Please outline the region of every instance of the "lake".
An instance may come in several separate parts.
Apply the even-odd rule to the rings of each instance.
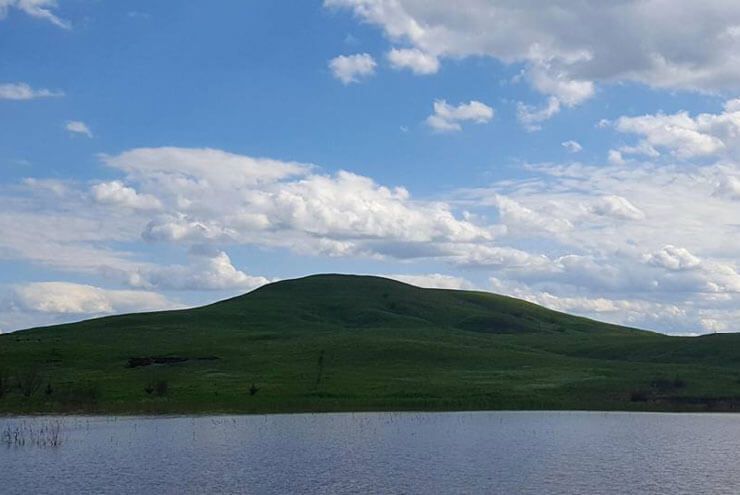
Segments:
[[[726,414],[589,413],[581,412],[468,412],[460,413],[382,413],[173,417],[0,417],[0,494],[88,493],[175,494],[190,493],[307,494],[357,493],[420,494],[733,494],[740,493],[740,416]]]

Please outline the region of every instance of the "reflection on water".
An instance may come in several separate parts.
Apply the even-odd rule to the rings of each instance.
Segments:
[[[0,418],[0,494],[56,493],[225,493],[288,494],[376,493],[433,494],[439,493],[564,494],[692,493],[740,494],[740,416],[725,415],[546,412],[477,412],[473,413],[373,413],[302,415],[169,417],[80,417]],[[58,443],[3,441],[3,431],[53,432],[55,423],[59,425]]]

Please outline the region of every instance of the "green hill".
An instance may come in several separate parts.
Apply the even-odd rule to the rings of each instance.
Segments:
[[[265,412],[372,410],[530,409],[731,410],[740,406],[740,339],[733,335],[679,338],[608,324],[553,311],[516,299],[482,292],[424,289],[379,277],[319,275],[267,285],[245,295],[195,309],[117,316],[0,335],[0,412],[98,412],[102,413]]]

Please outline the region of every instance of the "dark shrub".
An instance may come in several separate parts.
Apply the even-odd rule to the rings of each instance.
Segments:
[[[155,383],[153,388],[155,396],[162,397],[166,395],[167,395],[169,388],[168,382],[164,380],[160,380]]]
[[[260,390],[254,383],[250,385],[249,392],[250,396],[254,396]]]
[[[97,403],[101,395],[97,384],[89,382],[82,384],[77,384],[61,387],[54,392],[55,400],[67,408],[78,409],[92,409]]]
[[[7,394],[10,389],[10,379],[8,374],[4,370],[0,369],[0,400]]]
[[[646,402],[648,399],[648,394],[643,391],[637,390],[630,392],[630,400],[633,402]]]
[[[18,375],[17,379],[19,388],[24,397],[29,398],[40,388],[43,380],[37,368],[31,368]]]

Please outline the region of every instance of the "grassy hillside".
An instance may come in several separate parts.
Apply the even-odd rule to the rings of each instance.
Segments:
[[[136,412],[159,413],[196,412],[278,412],[348,410],[552,409],[693,410],[733,410],[740,405],[740,338],[734,335],[679,338],[611,325],[548,310],[517,299],[480,292],[424,289],[377,277],[323,275],[274,283],[245,295],[197,309],[118,316],[0,335],[0,412]]]

